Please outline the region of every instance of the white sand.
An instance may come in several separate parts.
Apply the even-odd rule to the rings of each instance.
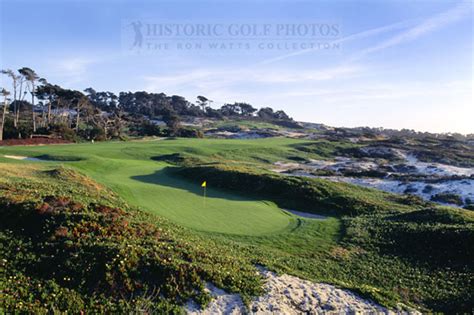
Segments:
[[[469,176],[474,174],[474,168],[466,168],[453,166],[440,163],[434,163],[422,162],[412,155],[407,155],[406,157],[407,165],[414,166],[419,174],[433,175],[448,176],[456,175],[465,176]]]
[[[429,183],[421,181],[402,182],[397,180],[370,178],[360,178],[337,176],[328,176],[320,178],[338,182],[345,182],[366,187],[374,188],[393,193],[403,194],[407,188],[413,189],[413,194],[421,197],[426,200],[430,200],[433,195],[440,193],[445,193],[447,192],[456,194],[460,196],[464,199],[468,198],[474,201],[474,179],[451,180],[435,183]],[[425,189],[428,185],[431,189]]]
[[[287,211],[295,215],[306,218],[317,219],[323,220],[327,218],[326,216],[315,214],[304,212],[294,210],[290,210],[286,209],[284,210]]]
[[[350,313],[369,314],[381,314],[396,313],[396,311],[391,311],[368,300],[362,298],[347,290],[340,289],[328,284],[318,283],[314,283],[289,275],[283,275],[279,276],[274,273],[260,267],[260,272],[267,279],[264,287],[267,294],[257,298],[251,302],[248,310],[250,314],[345,314]],[[238,294],[228,294],[224,291],[208,284],[208,290],[214,298],[206,309],[202,310],[193,302],[188,303],[186,310],[188,314],[244,314],[246,310],[241,298]]]
[[[35,161],[41,161],[43,160],[35,158],[23,156],[11,155],[4,155],[5,158],[13,159],[18,160]]]
[[[400,174],[415,175],[422,175],[432,179],[446,178],[446,179],[442,181],[419,180],[403,181],[386,178],[353,177],[337,176],[316,176],[311,174],[312,171],[319,170],[329,170],[337,172],[342,168],[352,169],[358,171],[376,170],[382,165],[378,159],[353,159],[345,157],[337,157],[333,160],[312,160],[308,163],[295,163],[275,162],[273,171],[291,176],[318,177],[329,180],[339,182],[345,182],[399,194],[403,194],[407,191],[430,201],[433,195],[441,193],[451,193],[459,195],[467,204],[467,199],[474,200],[474,179],[470,178],[459,179],[451,178],[447,178],[451,176],[469,176],[474,175],[474,168],[466,168],[453,166],[440,163],[433,163],[421,162],[415,157],[398,150],[396,155],[405,159],[405,164],[413,169],[407,172],[400,172]]]

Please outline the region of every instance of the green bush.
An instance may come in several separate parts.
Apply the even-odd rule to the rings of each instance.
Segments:
[[[204,136],[203,132],[201,130],[193,128],[180,128],[175,134],[174,136],[178,137],[191,138],[203,138]]]
[[[19,121],[18,125],[15,129],[13,121],[10,117],[6,117],[3,133],[3,138],[4,140],[11,139],[16,139],[21,138],[25,139],[30,137],[33,133],[33,129],[31,121],[22,121],[24,120]]]

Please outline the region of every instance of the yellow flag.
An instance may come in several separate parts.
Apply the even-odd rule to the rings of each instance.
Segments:
[[[207,187],[207,183],[205,180],[203,183],[202,181],[201,187]]]

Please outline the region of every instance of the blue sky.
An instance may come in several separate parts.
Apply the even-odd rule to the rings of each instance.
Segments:
[[[193,102],[197,95],[206,95],[217,107],[225,102],[246,101],[257,107],[268,106],[285,110],[297,120],[319,122],[335,126],[365,126],[393,128],[407,128],[424,131],[474,133],[473,76],[473,1],[272,1],[268,0],[244,1],[77,1],[70,0],[54,1],[0,0],[1,68],[17,69],[27,65],[53,83],[81,90],[91,86],[96,89],[116,92],[141,90],[183,95]],[[209,36],[204,39],[174,36],[170,39],[150,39],[144,30],[144,47],[133,47],[133,21],[145,24],[213,25],[222,24],[226,31],[230,25],[254,25],[258,28],[265,24],[275,29],[281,25],[337,25],[338,36],[290,36],[286,33],[268,36]],[[309,43],[326,43],[335,46],[330,49],[307,49]],[[179,43],[201,44],[201,49],[177,49]],[[149,43],[168,43],[168,49],[151,49]],[[227,47],[218,49],[208,48],[210,42]],[[296,46],[268,49],[272,45],[283,44]],[[231,42],[245,48],[228,48]],[[3,77],[0,86],[9,86]]]

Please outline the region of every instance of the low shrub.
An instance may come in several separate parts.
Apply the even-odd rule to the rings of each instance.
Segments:
[[[462,199],[459,195],[452,193],[440,193],[433,195],[431,198],[432,201],[442,202],[442,203],[459,205],[460,206],[464,204],[463,200]]]

